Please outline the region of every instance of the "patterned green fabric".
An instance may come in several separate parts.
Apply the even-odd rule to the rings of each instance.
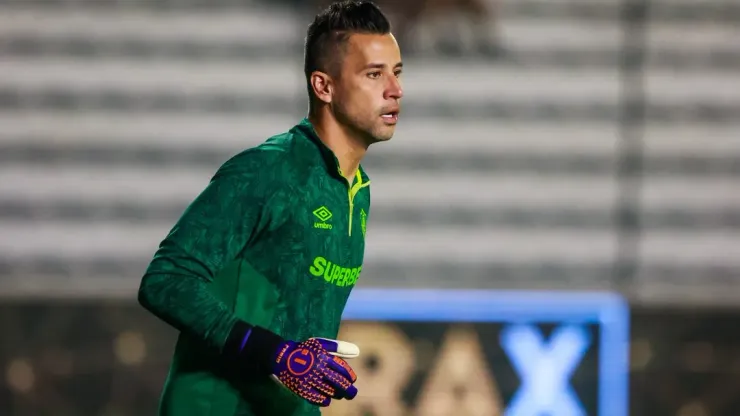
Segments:
[[[219,357],[231,327],[237,319],[265,327],[289,339],[302,340],[314,336],[336,338],[346,301],[359,276],[363,264],[365,227],[370,210],[370,181],[361,167],[352,185],[340,173],[336,157],[318,138],[308,120],[304,119],[291,129],[235,156],[222,165],[206,188],[190,205],[159,247],[142,280],[139,295],[140,302],[153,313],[180,331],[169,374],[164,387],[159,414],[170,416],[249,416],[318,415],[320,411],[267,379],[253,379],[244,374],[235,374]]]

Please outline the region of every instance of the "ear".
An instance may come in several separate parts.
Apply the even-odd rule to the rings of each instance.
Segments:
[[[331,77],[327,74],[319,71],[314,71],[310,77],[310,84],[314,94],[319,101],[328,104],[332,102],[333,96],[333,86]]]

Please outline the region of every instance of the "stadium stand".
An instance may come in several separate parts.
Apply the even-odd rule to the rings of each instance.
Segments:
[[[624,11],[616,0],[503,0],[498,20],[506,55],[495,60],[470,54],[451,59],[427,49],[406,57],[404,113],[396,137],[390,143],[374,147],[365,165],[373,181],[373,209],[369,220],[367,261],[360,286],[589,289],[618,288],[636,301],[735,302],[740,295],[740,186],[740,6],[721,0],[700,2],[658,0],[651,3],[646,36],[646,59],[637,85],[628,84],[622,70],[636,45],[625,45]],[[155,247],[184,208],[227,157],[289,127],[305,114],[301,43],[308,16],[303,11],[250,1],[222,0],[90,1],[84,0],[0,1],[0,242],[0,291],[6,294],[131,295]],[[631,110],[645,108],[645,124],[631,124]],[[615,278],[615,266],[626,265],[625,281]],[[625,146],[625,134],[635,134],[635,148]]]

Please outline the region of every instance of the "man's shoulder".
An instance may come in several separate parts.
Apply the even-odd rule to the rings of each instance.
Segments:
[[[295,140],[292,133],[289,131],[271,137],[259,144],[241,151],[235,154],[222,164],[219,170],[218,174],[239,175],[258,175],[263,177],[268,176],[278,178],[290,175],[293,169],[292,162],[294,150],[294,144]]]

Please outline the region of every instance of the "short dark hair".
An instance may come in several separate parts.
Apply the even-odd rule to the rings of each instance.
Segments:
[[[305,42],[304,72],[308,81],[311,72],[318,71],[333,73],[341,57],[345,45],[351,34],[359,33],[366,34],[388,34],[391,30],[390,22],[378,6],[371,1],[365,0],[336,1],[314,17],[314,21],[309,25]]]

